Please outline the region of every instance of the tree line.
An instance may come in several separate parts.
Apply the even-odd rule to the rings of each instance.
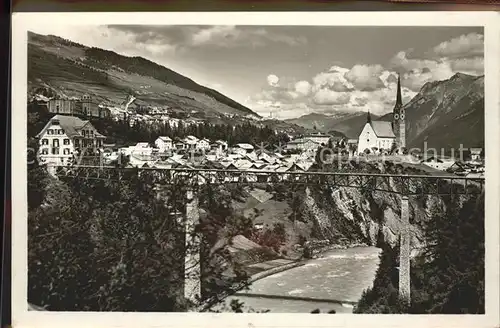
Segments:
[[[91,119],[92,123],[98,131],[105,135],[115,143],[148,142],[152,143],[160,136],[168,136],[175,140],[182,139],[189,135],[192,135],[200,139],[206,138],[212,141],[221,140],[228,142],[229,147],[239,143],[249,143],[255,145],[263,143],[272,146],[285,143],[289,141],[289,136],[283,133],[278,133],[273,129],[266,126],[262,127],[246,122],[234,125],[230,124],[213,124],[206,122],[199,124],[186,124],[180,120],[177,126],[173,126],[168,123],[153,123],[137,122],[131,127],[128,122],[124,120],[116,122],[110,119]]]
[[[219,140],[227,141],[229,146],[233,146],[239,143],[249,143],[254,145],[258,145],[262,143],[268,145],[269,149],[279,144],[284,144],[289,141],[288,135],[283,133],[278,133],[273,129],[267,126],[260,126],[246,122],[239,124],[213,124],[208,122],[204,122],[200,124],[187,124],[181,121],[175,126],[165,123],[155,123],[137,122],[131,127],[128,120],[122,120],[116,121],[110,118],[90,118],[82,117],[82,119],[89,119],[94,126],[99,132],[107,137],[106,142],[115,143],[120,145],[133,144],[139,142],[147,142],[152,143],[160,136],[168,136],[174,139],[181,139],[191,135],[201,139],[206,138],[212,141]],[[45,106],[33,102],[28,105],[28,136],[33,139],[42,129],[49,120],[54,114],[48,112]]]

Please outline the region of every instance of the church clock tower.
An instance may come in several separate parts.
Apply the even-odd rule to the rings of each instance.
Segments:
[[[405,119],[406,121],[405,113],[403,108],[402,99],[400,78],[398,75],[397,93],[396,102],[395,106],[393,110],[393,127],[394,133],[396,137],[396,147],[399,149],[406,146],[406,132]]]

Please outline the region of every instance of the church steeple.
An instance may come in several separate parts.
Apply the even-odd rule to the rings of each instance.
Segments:
[[[367,123],[371,123],[371,116],[370,111],[368,108],[367,117]]]
[[[398,107],[402,107],[402,99],[401,86],[400,75],[398,74],[397,92],[396,102],[396,106]]]
[[[393,111],[393,127],[394,133],[396,137],[396,144],[397,148],[406,147],[406,138],[405,111],[403,107],[402,99],[401,82],[400,76],[398,73],[397,93],[396,98],[396,102]]]

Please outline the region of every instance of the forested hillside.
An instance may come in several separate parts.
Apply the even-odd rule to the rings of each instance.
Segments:
[[[398,247],[385,246],[381,256],[381,261],[373,287],[364,293],[356,308],[354,313],[405,313],[428,314],[483,314],[485,310],[485,285],[484,210],[484,194],[477,196],[458,196],[444,198],[448,209],[444,212],[434,211],[431,218],[424,226],[425,247],[423,252],[411,260],[411,303],[408,308],[398,300],[398,273],[399,251]]]

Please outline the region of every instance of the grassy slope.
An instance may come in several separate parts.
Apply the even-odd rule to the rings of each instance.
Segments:
[[[155,104],[181,108],[188,111],[194,110],[216,113],[227,113],[243,115],[257,115],[251,110],[214,90],[199,85],[193,81],[173,71],[140,57],[127,57],[105,50],[94,48],[90,48],[54,37],[47,37],[30,33],[28,52],[29,71],[28,76],[30,89],[50,86],[60,93],[70,96],[78,96],[84,93],[94,94],[100,101],[107,101],[117,105],[122,103],[129,93],[136,95],[139,103]]]

